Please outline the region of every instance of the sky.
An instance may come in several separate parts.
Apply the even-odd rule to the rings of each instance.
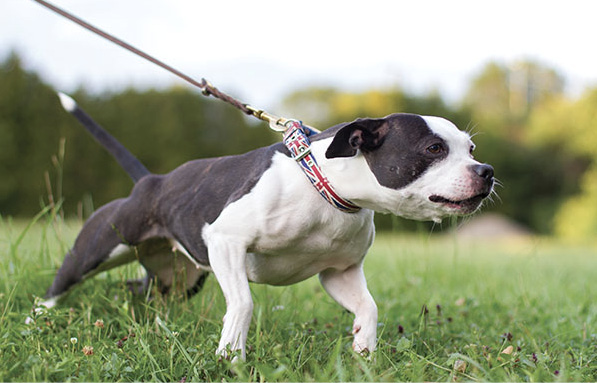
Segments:
[[[206,78],[217,87],[259,108],[279,108],[281,99],[291,91],[309,86],[333,86],[350,91],[361,91],[366,89],[399,87],[418,94],[436,90],[449,101],[457,102],[464,94],[471,81],[490,60],[508,64],[523,59],[532,59],[557,70],[566,80],[568,94],[578,97],[585,88],[597,86],[597,2],[592,0],[540,1],[510,0],[492,1],[470,0],[365,1],[307,0],[296,1],[270,0],[221,1],[191,0],[52,0],[51,3],[120,38],[196,79]],[[36,71],[58,90],[69,92],[82,85],[95,92],[116,91],[128,86],[146,87],[191,86],[162,69],[87,31],[30,0],[1,0],[0,5],[0,61],[12,51],[18,52],[27,68]]]

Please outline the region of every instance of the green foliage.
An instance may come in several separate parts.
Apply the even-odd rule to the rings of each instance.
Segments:
[[[379,306],[379,348],[370,360],[354,354],[350,348],[352,317],[324,293],[316,278],[288,287],[252,285],[255,308],[249,336],[247,362],[233,365],[215,355],[225,309],[224,300],[214,278],[209,278],[203,290],[190,300],[176,293],[166,297],[158,294],[151,300],[130,295],[125,280],[139,277],[137,266],[126,266],[100,275],[76,288],[62,304],[53,309],[32,313],[36,300],[49,285],[66,248],[71,244],[80,226],[72,222],[58,223],[43,215],[39,225],[0,219],[0,252],[7,255],[0,269],[0,381],[449,381],[595,381],[597,377],[597,310],[591,298],[597,293],[592,271],[597,267],[597,259],[585,255],[596,250],[592,247],[573,246],[543,241],[511,243],[461,243],[449,237],[384,235],[377,239],[364,265],[368,284]],[[28,315],[34,323],[24,324]]]
[[[14,53],[4,63],[0,64],[0,173],[2,177],[0,184],[0,212],[16,214],[22,212],[30,215],[39,210],[38,200],[45,190],[44,171],[51,162],[51,158],[58,148],[60,138],[64,133],[68,124],[68,116],[63,113],[56,113],[56,96],[50,87],[44,84],[36,74],[23,70],[20,60]]]
[[[18,57],[13,54],[0,67],[0,173],[4,177],[0,187],[0,213],[7,215],[32,215],[39,209],[39,199],[52,197],[57,200],[63,197],[65,211],[72,215],[81,209],[82,202],[91,200],[98,206],[115,198],[127,196],[133,184],[116,163],[85,131],[76,120],[62,109],[54,90],[33,73],[25,70]],[[253,125],[239,112],[223,103],[207,99],[187,88],[173,88],[165,90],[128,90],[115,94],[91,95],[82,88],[72,95],[81,106],[137,156],[152,172],[165,173],[193,158],[220,156],[239,153],[272,143],[277,137],[266,129]],[[64,138],[66,142],[64,162],[60,164],[58,152]],[[63,179],[55,176],[64,173]]]
[[[535,109],[529,121],[529,128],[525,138],[529,141],[553,150],[562,151],[569,155],[582,156],[592,161],[597,159],[597,152],[594,145],[597,141],[597,104],[597,89],[590,89],[577,100],[571,100],[563,98],[555,98]]]
[[[578,185],[574,195],[564,202],[555,214],[554,223],[556,233],[570,239],[591,238],[597,233],[597,153],[595,149],[597,145],[597,89],[588,90],[579,100],[568,100],[561,98],[554,99],[538,108],[533,113],[530,119],[527,135],[528,142],[545,149],[554,154],[555,159],[564,157],[568,160],[567,172],[560,182],[564,184],[569,183],[570,179],[574,179]],[[548,162],[552,166],[553,160]]]
[[[438,93],[433,92],[423,96],[419,96],[408,94],[398,88],[369,90],[359,93],[348,93],[332,88],[307,88],[291,93],[284,101],[284,108],[289,115],[304,115],[310,119],[304,122],[325,129],[342,122],[351,121],[357,118],[366,117],[376,118],[399,112],[412,113],[427,115],[440,115],[460,125],[466,125],[470,120],[467,112],[451,108],[446,104]]]
[[[507,69],[495,62],[491,62],[484,67],[482,72],[473,79],[464,100],[464,104],[474,113],[477,119],[483,121],[483,128],[495,121],[493,124],[497,128],[502,125],[509,110],[509,98],[508,76]]]
[[[597,169],[595,168],[597,164],[593,164],[592,168],[583,175],[581,186],[581,192],[566,201],[560,208],[555,216],[555,232],[565,238],[575,240],[594,239],[597,229]]]
[[[561,98],[565,80],[554,70],[535,61],[520,61],[509,64],[490,62],[475,76],[463,101],[465,108],[471,112],[471,119],[479,134],[474,138],[477,145],[477,151],[484,161],[491,163],[496,168],[496,175],[503,187],[497,188],[500,199],[498,210],[541,233],[552,233],[554,228],[553,218],[562,202],[578,191],[579,187],[578,182],[581,175],[586,169],[586,162],[579,161],[577,157],[558,151],[540,144],[541,140],[529,139],[529,130],[533,129],[530,125],[529,120],[549,109],[548,105]]]
[[[535,61],[519,61],[508,65],[495,62],[489,62],[472,81],[463,102],[473,113],[475,120],[483,123],[485,128],[492,130],[498,129],[511,136],[521,137],[520,125],[524,123],[530,112],[537,106],[562,93],[564,86],[564,80],[556,71]]]

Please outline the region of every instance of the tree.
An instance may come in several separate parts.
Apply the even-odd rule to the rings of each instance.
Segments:
[[[55,93],[35,73],[25,70],[18,56],[13,52],[0,66],[0,174],[2,178],[0,185],[0,212],[7,214],[31,213],[39,210],[41,197],[48,194],[45,183],[44,172],[52,166],[52,155],[57,154],[60,139],[67,125],[67,116],[57,108],[58,102]]]
[[[519,61],[511,64],[503,64],[495,62],[488,63],[472,81],[463,101],[465,106],[473,112],[473,118],[482,123],[485,127],[503,136],[507,136],[517,139],[521,134],[521,129],[533,108],[562,93],[564,88],[564,81],[562,76],[555,70],[534,61]]]
[[[554,99],[538,108],[532,113],[527,134],[527,141],[548,150],[553,156],[551,161],[547,162],[547,166],[551,166],[554,158],[563,157],[567,159],[566,170],[559,182],[570,187],[574,193],[560,206],[554,218],[555,229],[556,233],[564,237],[576,239],[580,238],[593,237],[597,234],[597,150],[597,129],[597,88],[587,91],[579,100],[569,100],[562,98]]]
[[[452,108],[446,104],[439,93],[433,92],[420,96],[409,94],[398,88],[378,89],[369,90],[358,93],[346,92],[338,89],[326,87],[319,88],[312,87],[296,91],[284,99],[283,106],[287,114],[299,118],[304,118],[304,122],[325,129],[342,122],[352,121],[357,118],[368,117],[376,118],[399,112],[442,116],[451,120],[460,126],[466,127],[471,118],[466,111]]]
[[[561,182],[567,178],[569,159],[565,154],[554,152],[527,140],[528,120],[534,111],[562,95],[564,82],[562,77],[553,69],[533,61],[520,61],[509,64],[490,62],[472,80],[463,102],[464,107],[470,111],[475,132],[480,132],[475,137],[478,152],[483,156],[483,160],[493,164],[498,179],[503,186],[496,189],[500,198],[498,210],[542,233],[548,233],[553,229],[552,217],[561,201],[574,192],[575,181]]]
[[[66,213],[72,214],[78,211],[80,202],[92,200],[97,207],[117,197],[127,196],[133,184],[116,163],[98,144],[94,142],[76,120],[62,109],[54,90],[34,73],[26,70],[16,54],[11,54],[0,66],[0,175],[3,181],[0,185],[0,213],[4,215],[30,215],[39,211],[40,205],[48,203],[49,190],[44,173],[49,172],[55,200],[64,197]],[[173,88],[164,90],[142,90],[126,89],[120,92],[92,95],[82,88],[72,94],[79,104],[155,173],[165,173],[191,159],[240,153],[272,143],[278,138],[263,124],[250,124],[242,113],[223,103],[205,98],[195,91],[184,88]],[[56,160],[62,140],[66,141],[64,164]]]

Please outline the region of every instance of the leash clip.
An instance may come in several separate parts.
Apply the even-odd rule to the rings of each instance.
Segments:
[[[270,129],[276,132],[284,133],[290,128],[289,123],[294,122],[298,123],[302,128],[307,137],[321,132],[315,128],[302,124],[302,122],[295,120],[277,116],[269,113],[261,109],[256,108],[250,105],[245,105],[246,109],[250,111],[253,116],[269,124]]]
[[[276,117],[278,119],[268,121],[270,129],[277,132],[282,133],[286,132],[287,129],[286,124],[289,121],[284,118],[280,118]]]
[[[250,111],[252,115],[263,121],[267,122],[270,128],[274,131],[282,133],[286,131],[285,123],[289,120],[274,115],[266,112],[263,110],[254,107],[250,105],[246,105],[246,108]]]

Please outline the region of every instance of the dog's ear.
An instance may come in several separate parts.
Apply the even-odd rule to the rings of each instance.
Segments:
[[[381,145],[389,129],[389,126],[386,119],[357,119],[340,129],[334,137],[326,152],[326,158],[347,157],[353,156],[360,150],[365,152],[374,150]]]

